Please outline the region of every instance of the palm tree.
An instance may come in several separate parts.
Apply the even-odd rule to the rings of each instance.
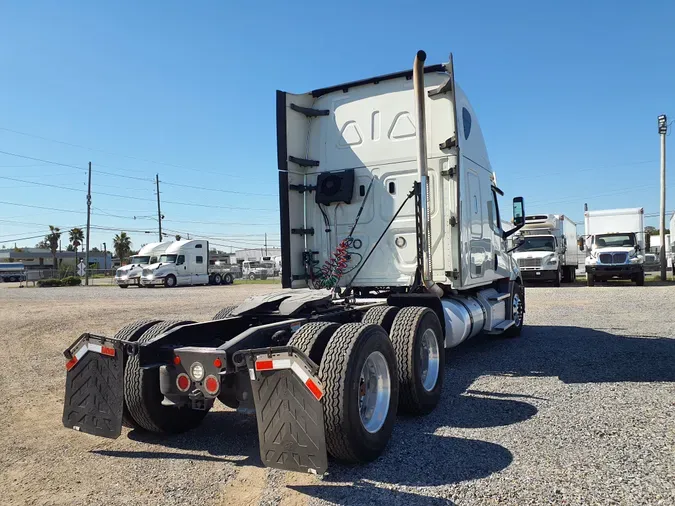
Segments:
[[[70,242],[74,248],[76,254],[79,246],[83,244],[84,240],[84,234],[82,229],[75,227],[69,231],[69,236]],[[77,257],[76,259],[76,265],[77,263]]]
[[[123,261],[130,255],[131,251],[131,239],[125,232],[121,232],[115,236],[113,240],[113,244],[116,256],[120,259],[120,264],[123,264]]]
[[[53,270],[58,269],[56,255],[58,248],[61,235],[60,229],[49,224],[50,234],[46,235],[44,241],[48,246],[52,255],[53,263]]]

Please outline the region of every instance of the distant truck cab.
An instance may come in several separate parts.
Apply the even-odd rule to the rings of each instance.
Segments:
[[[643,208],[620,209],[585,212],[585,228],[586,234],[584,240],[580,241],[580,249],[587,249],[588,255],[585,259],[585,267],[588,286],[594,286],[597,281],[605,281],[613,279],[629,279],[639,286],[644,285],[645,278],[644,263],[644,212]]]
[[[574,222],[564,215],[549,214],[528,216],[525,219],[525,224],[518,233],[513,236],[515,244],[519,244],[512,255],[517,262],[525,281],[542,281],[551,282],[556,286],[560,286],[561,282],[574,282],[579,261],[579,254],[576,246],[577,236],[577,228]]]
[[[130,263],[117,269],[114,278],[115,283],[121,288],[127,288],[130,286],[142,286],[140,282],[143,269],[149,265],[157,262],[160,255],[170,246],[171,242],[159,242],[145,245],[141,249],[137,254],[130,257]]]

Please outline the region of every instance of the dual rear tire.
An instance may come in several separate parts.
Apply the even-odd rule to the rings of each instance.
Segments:
[[[145,431],[162,434],[172,434],[185,432],[199,426],[209,410],[194,410],[188,406],[179,407],[162,405],[163,397],[160,390],[159,379],[159,369],[155,368],[147,369],[141,369],[137,354],[128,357],[124,367],[124,401],[123,424],[129,427]],[[150,341],[164,332],[181,325],[194,322],[184,321],[174,321],[140,320],[121,329],[115,336],[124,339],[141,343]]]
[[[306,324],[295,333],[288,344],[297,348],[319,365],[319,377],[325,389],[323,401],[327,451],[335,458],[345,462],[368,462],[378,457],[385,448],[391,436],[397,411],[415,415],[426,414],[433,410],[440,398],[443,380],[444,362],[444,349],[440,321],[432,310],[422,307],[399,308],[388,306],[378,306],[367,311],[360,323],[339,324],[322,322]]]

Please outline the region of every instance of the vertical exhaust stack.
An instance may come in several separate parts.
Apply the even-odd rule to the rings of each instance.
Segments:
[[[417,118],[417,149],[418,175],[421,193],[420,198],[422,215],[421,219],[422,227],[422,248],[423,252],[422,267],[422,280],[428,291],[440,297],[444,294],[443,290],[433,282],[432,258],[430,249],[431,245],[431,234],[429,208],[429,195],[428,191],[429,181],[427,163],[426,128],[424,78],[424,63],[426,59],[426,53],[421,50],[416,53],[413,68],[413,79]]]

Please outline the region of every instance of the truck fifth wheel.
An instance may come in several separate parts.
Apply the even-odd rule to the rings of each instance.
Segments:
[[[222,309],[212,321],[200,322],[144,320],[127,326],[113,338],[84,333],[65,353],[68,369],[63,425],[103,437],[119,437],[122,424],[157,433],[170,434],[196,428],[216,401],[257,416],[261,460],[266,466],[321,474],[327,469],[328,455],[345,462],[368,462],[378,457],[389,443],[398,411],[420,416],[431,412],[439,401],[443,385],[445,351],[482,332],[516,337],[524,324],[525,298],[520,272],[507,251],[506,239],[525,223],[523,198],[513,198],[513,229],[503,232],[498,198],[501,194],[489,161],[479,123],[466,96],[456,84],[452,63],[424,67],[425,53],[416,54],[414,69],[298,94],[277,91],[277,135],[284,289]]]

